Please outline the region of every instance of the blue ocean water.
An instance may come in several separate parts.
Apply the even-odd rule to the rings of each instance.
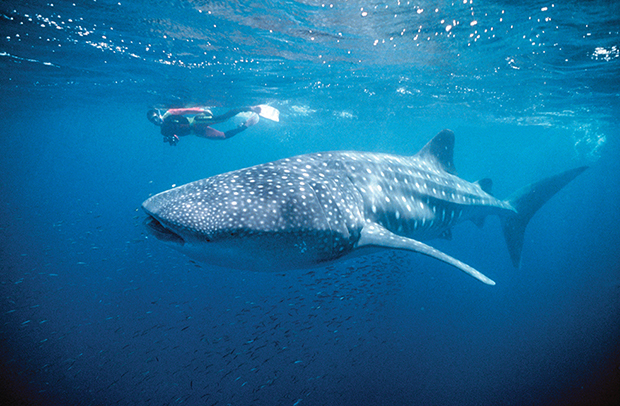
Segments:
[[[0,394],[9,404],[56,405],[613,405],[620,401],[620,164],[620,80],[620,7],[617,2],[477,1],[236,1],[4,1],[0,3],[0,122],[2,126],[0,172]],[[151,195],[181,184],[235,169],[308,152],[349,149],[412,155],[444,127],[456,133],[455,165],[463,179],[493,178],[495,196],[505,197],[526,184],[583,164],[591,167],[548,202],[528,225],[520,269],[512,267],[497,218],[489,218],[482,229],[467,223],[453,229],[453,241],[437,240],[430,244],[482,271],[498,283],[488,287],[440,262],[418,255],[391,251],[309,271],[256,273],[216,268],[197,263],[148,236],[140,203]],[[175,148],[162,142],[158,129],[145,119],[147,109],[207,105],[214,110],[268,103],[281,111],[280,123],[265,120],[223,143],[186,136]]]

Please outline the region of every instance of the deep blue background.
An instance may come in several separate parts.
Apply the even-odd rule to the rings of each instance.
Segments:
[[[571,8],[531,2],[516,8],[491,2],[473,6],[478,25],[470,25],[471,7],[441,4],[441,13],[463,21],[448,36],[440,17],[420,21],[436,7],[429,3],[398,9],[395,3],[352,2],[331,7],[311,2],[271,2],[265,5],[176,3],[98,2],[86,4],[2,3],[1,78],[0,197],[0,360],[3,397],[27,404],[99,404],[432,405],[604,405],[619,400],[620,270],[619,250],[620,184],[618,113],[618,34],[611,10],[591,8],[587,19]],[[219,269],[196,263],[147,236],[139,204],[151,194],[214,174],[306,152],[344,148],[412,155],[443,127],[456,132],[455,165],[466,180],[492,177],[496,196],[505,197],[521,186],[578,165],[591,166],[542,208],[527,228],[521,268],[512,268],[497,219],[490,217],[482,230],[469,223],[453,229],[453,241],[430,241],[434,246],[479,269],[498,283],[490,288],[436,260],[402,252],[388,252],[311,271],[255,273]],[[220,143],[187,136],[176,148],[168,146],[144,116],[148,108],[204,104],[223,112],[226,108],[266,102],[282,110],[280,123],[265,120],[233,139]],[[415,39],[418,23],[430,40]],[[515,28],[497,29],[499,17]]]

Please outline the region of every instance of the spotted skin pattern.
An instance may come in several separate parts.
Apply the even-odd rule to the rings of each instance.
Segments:
[[[230,172],[193,182],[155,195],[143,203],[143,208],[149,216],[147,223],[155,236],[194,258],[222,267],[264,271],[276,271],[313,267],[346,257],[361,248],[388,248],[409,250],[434,257],[450,264],[488,284],[495,283],[469,266],[421,242],[432,238],[450,238],[451,227],[466,220],[481,222],[486,215],[512,216],[517,212],[509,202],[496,199],[478,183],[470,183],[456,176],[452,159],[454,136],[449,130],[443,130],[417,154],[409,157],[375,153],[342,151],[301,155]]]
[[[352,250],[359,239],[363,223],[363,202],[361,194],[353,185],[345,172],[339,169],[338,158],[331,154],[312,154],[260,165],[227,173],[190,183],[152,197],[143,205],[148,214],[156,218],[170,230],[182,236],[186,246],[203,244],[207,258],[199,258],[218,265],[246,269],[263,270],[264,266],[279,269],[288,262],[294,268],[306,267],[337,258]],[[220,263],[218,252],[208,252],[209,245],[218,247],[215,251],[224,249],[228,252],[238,251],[233,259],[225,256]],[[285,254],[295,257],[287,261]]]

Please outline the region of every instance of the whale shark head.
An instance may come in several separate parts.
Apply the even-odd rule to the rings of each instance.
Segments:
[[[293,158],[227,173],[194,182],[160,193],[146,200],[142,206],[147,215],[146,225],[153,236],[192,257],[211,264],[232,268],[256,270],[276,270],[308,267],[341,256],[352,249],[361,228],[361,198],[353,186],[341,188],[347,180],[340,181],[329,168],[323,167],[321,156],[300,163]]]

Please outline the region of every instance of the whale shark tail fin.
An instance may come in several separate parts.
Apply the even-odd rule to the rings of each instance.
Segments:
[[[587,169],[587,166],[581,166],[531,184],[519,190],[510,197],[508,201],[517,212],[500,217],[500,219],[511,259],[515,267],[519,266],[524,239],[525,228],[538,209],[544,205],[548,200],[577,176]]]

